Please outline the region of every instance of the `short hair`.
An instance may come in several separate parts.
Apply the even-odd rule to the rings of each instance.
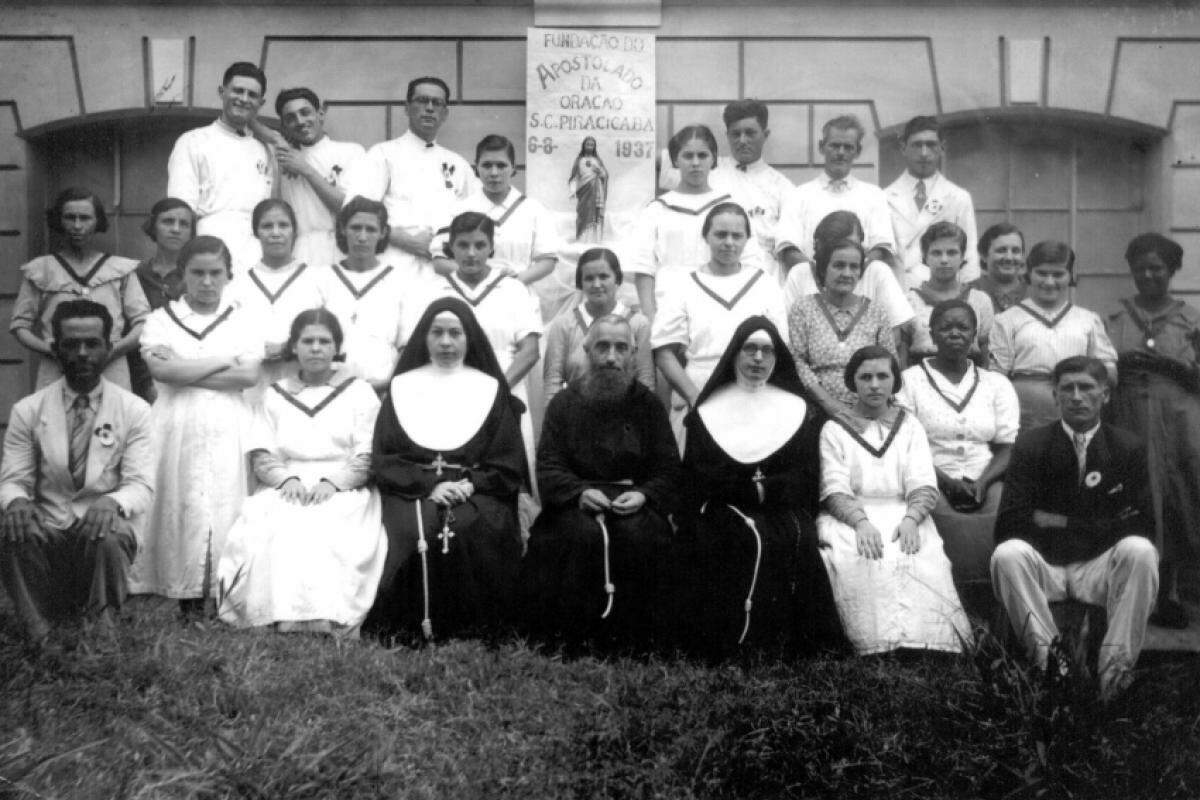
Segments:
[[[222,86],[228,86],[232,79],[239,76],[252,78],[259,82],[261,87],[260,91],[265,95],[267,87],[267,81],[264,71],[258,66],[250,62],[242,61],[238,61],[230,65],[223,74],[222,82]]]
[[[920,237],[920,247],[923,261],[927,256],[929,247],[937,240],[951,238],[955,239],[959,245],[960,253],[965,260],[967,253],[967,236],[964,230],[956,223],[945,220],[941,220],[930,225]]]
[[[904,128],[901,143],[906,145],[909,138],[917,133],[928,131],[932,131],[938,138],[941,142],[941,127],[937,118],[933,116],[924,115],[920,115],[910,119]]]
[[[452,94],[448,85],[443,79],[433,76],[421,76],[410,81],[407,86],[406,93],[406,103],[411,102],[415,95],[416,88],[421,84],[430,84],[435,85],[442,89],[448,103]]]
[[[856,115],[849,114],[835,117],[825,122],[822,128],[821,141],[823,142],[827,140],[831,130],[855,130],[858,134],[858,142],[861,148],[862,142],[866,135],[866,131],[863,125]]]
[[[972,325],[972,329],[977,333],[979,325],[977,312],[968,302],[960,298],[953,298],[936,303],[931,311],[928,326],[931,332],[945,315],[952,310],[963,310],[967,313]]]
[[[298,235],[298,225],[295,212],[290,203],[278,198],[269,198],[258,202],[252,211],[252,233],[257,236],[257,230],[260,223],[265,214],[274,209],[281,209],[290,220],[294,232]]]
[[[320,111],[322,107],[319,99],[314,91],[306,87],[296,87],[287,89],[280,91],[276,98],[274,106],[277,116],[282,117],[284,107],[290,102],[301,99],[306,100],[311,103],[315,110]]]
[[[860,219],[854,212],[846,210],[839,210],[827,214],[817,225],[813,234],[814,246],[818,248],[823,244],[843,239],[852,239],[857,232],[859,240],[865,239],[865,232]]]
[[[1055,240],[1045,240],[1037,243],[1029,252],[1026,259],[1027,271],[1025,280],[1029,281],[1029,274],[1035,267],[1045,264],[1065,264],[1068,272],[1074,277],[1075,253],[1067,243]]]
[[[716,217],[724,214],[733,214],[739,216],[743,221],[745,225],[747,237],[751,236],[751,226],[750,219],[746,211],[740,204],[730,201],[718,203],[707,214],[702,225],[701,233],[702,237],[706,237],[709,232]]]
[[[292,321],[284,350],[287,360],[294,360],[296,356],[295,349],[303,329],[310,325],[321,325],[328,329],[334,341],[336,349],[340,353],[344,339],[343,329],[337,316],[326,307],[317,307],[302,311]]]
[[[1026,246],[1024,234],[1016,225],[1006,222],[1001,222],[987,228],[977,242],[977,251],[982,261],[986,261],[991,246],[994,241],[1002,236],[1016,234],[1020,239],[1023,252]]]
[[[62,337],[62,325],[64,320],[82,318],[98,318],[102,321],[103,338],[106,343],[110,343],[114,322],[110,311],[103,305],[92,300],[84,299],[75,299],[62,302],[55,308],[50,321],[52,336],[56,346]]]
[[[623,275],[618,256],[610,249],[602,247],[587,249],[578,259],[575,274],[575,282],[576,288],[582,290],[583,266],[587,263],[597,260],[603,260],[614,274],[615,283],[620,286],[623,282]]]
[[[1124,257],[1128,265],[1132,268],[1135,260],[1148,253],[1157,253],[1173,275],[1181,268],[1184,249],[1175,241],[1159,233],[1149,232],[1134,237],[1127,246]]]
[[[893,352],[880,345],[875,344],[865,346],[855,351],[848,361],[843,374],[844,384],[850,392],[857,394],[857,389],[854,378],[858,368],[867,360],[888,358],[894,381],[892,389],[893,393],[898,392],[903,386],[902,375],[897,357]]]
[[[1083,372],[1090,376],[1103,386],[1108,386],[1109,382],[1108,370],[1103,362],[1097,358],[1090,356],[1079,355],[1066,358],[1058,362],[1054,367],[1051,374],[1053,385],[1056,389],[1061,378],[1066,374]]]
[[[157,220],[160,215],[179,208],[186,209],[190,214],[192,222],[192,236],[195,236],[196,214],[189,204],[181,199],[173,197],[167,197],[159,200],[153,205],[147,218],[142,225],[142,230],[152,241],[156,241],[155,236]]]
[[[747,118],[754,118],[764,130],[768,127],[768,107],[762,102],[755,99],[743,99],[730,102],[724,108],[722,116],[727,129],[735,123]]]
[[[493,133],[487,135],[477,143],[475,151],[475,162],[478,163],[484,152],[500,151],[504,151],[510,161],[515,167],[516,161],[514,144],[509,138],[500,134]]]
[[[371,200],[360,195],[356,195],[340,209],[337,215],[335,229],[335,243],[341,252],[348,253],[348,244],[344,229],[354,215],[360,213],[367,213],[376,216],[381,229],[385,234],[380,239],[376,246],[376,253],[382,253],[388,247],[388,238],[386,234],[388,227],[388,213],[385,205],[379,201]]]
[[[595,338],[593,332],[597,330],[600,325],[611,325],[624,327],[629,333],[630,345],[634,344],[634,336],[632,331],[632,327],[628,319],[619,315],[611,313],[595,318],[586,330],[583,346],[585,350],[590,347]]]
[[[66,203],[86,200],[92,203],[96,220],[95,233],[105,233],[108,229],[108,219],[103,205],[96,193],[88,189],[76,186],[65,189],[57,195],[52,205],[46,212],[47,227],[53,232],[61,234],[65,233],[62,223],[62,214]]]
[[[453,244],[457,236],[481,230],[486,236],[490,245],[494,247],[495,237],[495,222],[484,213],[469,211],[458,214],[451,222],[444,247],[444,251],[447,257],[452,257],[453,249]]]
[[[189,262],[198,255],[217,255],[225,263],[227,274],[232,278],[232,258],[228,248],[222,239],[209,235],[201,235],[193,238],[181,248],[177,263],[181,270],[185,270]]]
[[[702,140],[708,147],[713,157],[712,167],[717,166],[718,148],[716,138],[708,126],[700,124],[695,124],[686,126],[674,134],[668,141],[668,153],[672,166],[676,166],[676,160],[684,145],[694,139]]]
[[[829,263],[834,253],[838,250],[848,248],[856,250],[860,257],[860,273],[865,267],[866,252],[861,244],[851,239],[844,238],[825,243],[816,249],[813,266],[813,271],[819,289],[823,290]]]

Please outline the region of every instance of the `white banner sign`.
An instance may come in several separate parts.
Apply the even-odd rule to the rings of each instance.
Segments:
[[[527,33],[526,164],[526,191],[554,211],[574,216],[574,240],[581,242],[610,241],[654,197],[655,113],[654,35],[619,31],[530,28]]]

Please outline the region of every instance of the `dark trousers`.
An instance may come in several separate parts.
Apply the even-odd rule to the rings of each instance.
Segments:
[[[43,529],[46,535],[45,541],[26,541],[16,544],[0,542],[0,578],[15,606],[17,614],[27,636],[37,642],[49,632],[48,619],[81,613],[91,617],[98,616],[107,609],[120,610],[127,595],[127,573],[137,549],[135,535],[128,523],[122,523],[118,530],[97,541],[90,541],[78,531],[82,525],[78,522],[67,530]]]

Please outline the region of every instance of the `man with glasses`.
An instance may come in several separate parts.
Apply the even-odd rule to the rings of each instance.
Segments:
[[[397,138],[374,145],[348,172],[345,187],[346,202],[358,195],[383,202],[388,211],[390,228],[389,247],[383,259],[395,268],[408,273],[408,277],[428,282],[434,277],[429,247],[436,228],[450,217],[455,202],[466,198],[478,184],[470,165],[462,156],[437,144],[436,137],[448,116],[449,88],[441,78],[426,76],[409,81],[406,94],[407,131]]]

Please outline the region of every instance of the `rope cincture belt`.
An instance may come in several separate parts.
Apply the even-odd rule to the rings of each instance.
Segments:
[[[603,547],[604,589],[607,595],[607,602],[606,607],[600,618],[605,620],[612,611],[615,595],[615,584],[611,581],[610,559],[609,555],[610,539],[604,519],[604,515],[601,511],[594,516],[599,526],[602,537]]]
[[[756,545],[756,557],[749,589],[744,605],[745,620],[743,630],[737,644],[742,644],[750,628],[752,604],[752,600],[756,587],[762,556],[762,541],[760,533],[753,519],[741,512],[738,508],[731,504],[727,504],[727,507],[740,517],[755,537]]]
[[[414,501],[416,514],[418,537],[417,550],[420,556],[422,569],[423,609],[424,617],[421,623],[421,627],[424,637],[428,640],[433,639],[432,624],[430,614],[430,604],[428,570],[428,543],[425,537],[421,504],[423,500],[419,498]]]

